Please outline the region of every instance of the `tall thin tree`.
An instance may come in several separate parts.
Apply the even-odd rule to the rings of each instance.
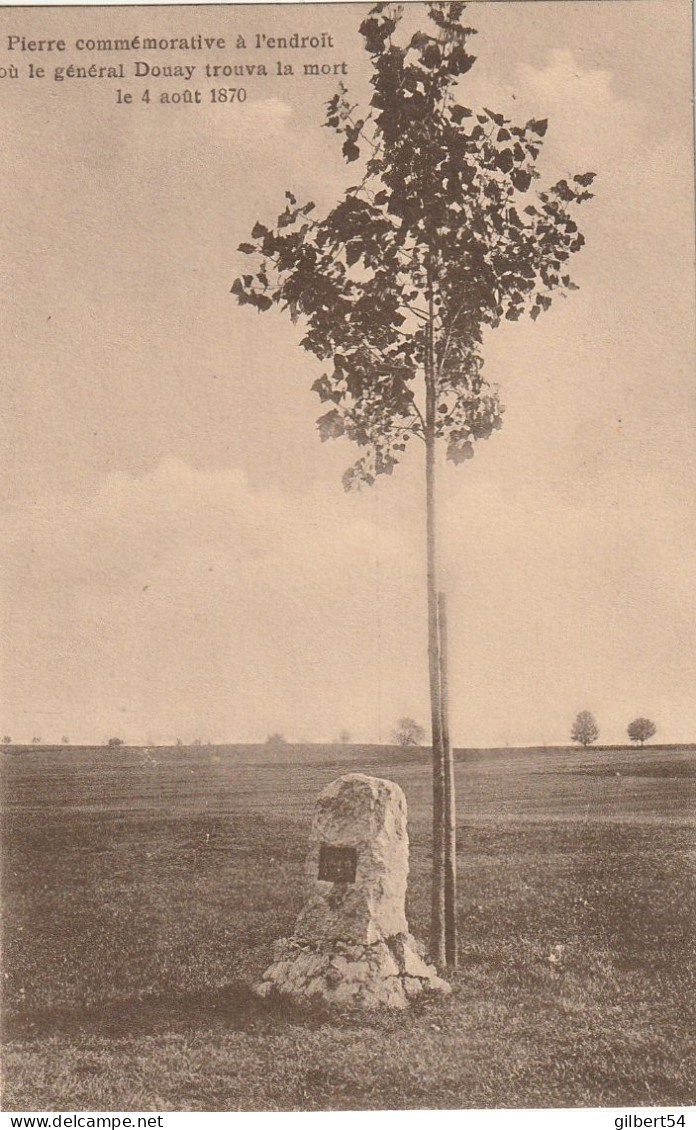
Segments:
[[[433,907],[431,955],[439,964],[445,963],[445,788],[438,613],[437,447],[441,440],[448,459],[457,465],[473,457],[475,443],[501,427],[503,409],[496,390],[483,377],[481,348],[484,331],[528,312],[534,320],[550,307],[553,293],[576,288],[567,271],[568,259],[585,243],[572,214],[575,205],[590,198],[593,173],[570,176],[540,191],[537,165],[548,123],[534,118],[521,125],[486,107],[475,112],[460,101],[460,81],[476,60],[467,47],[475,30],[463,24],[464,3],[427,3],[427,28],[401,40],[403,8],[379,3],[359,27],[372,64],[370,107],[362,114],[342,86],[328,104],[325,124],[339,135],[346,162],[361,162],[361,175],[322,219],[313,218],[315,207],[286,192],[286,206],[271,226],[258,221],[240,251],[256,259],[255,271],[237,277],[231,290],[239,302],[265,312],[277,306],[305,325],[301,345],[328,367],[312,386],[329,409],[317,420],[321,439],[347,437],[363,449],[359,460],[343,475],[346,490],[372,484],[379,474],[391,474],[414,437],[424,443],[428,641],[433,759]]]

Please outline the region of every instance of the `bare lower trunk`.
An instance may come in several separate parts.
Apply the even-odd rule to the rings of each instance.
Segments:
[[[435,381],[435,362],[433,336],[434,316],[431,288],[429,295],[430,317],[425,369],[426,412],[425,417],[426,473],[426,517],[428,644],[432,737],[433,775],[433,861],[432,884],[431,959],[441,966],[445,964],[445,904],[444,865],[445,847],[444,824],[445,783],[441,723],[440,657],[438,620],[436,538],[436,466],[435,433],[436,392]]]
[[[438,609],[440,664],[441,730],[443,752],[444,774],[444,879],[445,905],[445,953],[447,966],[455,969],[457,965],[456,879],[456,807],[454,769],[449,723],[448,634],[446,599],[444,592],[439,592],[438,597]]]
[[[434,466],[428,466],[427,472],[428,490],[427,552],[428,560],[428,645],[431,709],[433,772],[433,859],[432,882],[431,957],[438,965],[445,965],[445,896],[444,873],[445,851],[444,822],[445,790],[442,730],[439,636],[436,579],[434,500]],[[427,462],[434,464],[434,452]]]

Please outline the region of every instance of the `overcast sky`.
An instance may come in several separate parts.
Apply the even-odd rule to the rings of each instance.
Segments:
[[[383,741],[403,713],[428,722],[422,462],[415,450],[397,473],[364,493],[345,495],[339,478],[358,453],[345,443],[320,444],[314,423],[321,409],[310,387],[322,367],[298,347],[302,327],[236,306],[229,287],[246,262],[235,250],[256,220],[277,216],[286,189],[326,207],[354,177],[321,120],[334,78],[248,78],[245,106],[116,106],[114,81],[1,80],[4,150],[2,185],[3,292],[4,522],[1,730],[18,739],[101,741],[116,733],[128,741],[256,741],[279,729],[291,740],[330,740],[347,728],[356,740]],[[690,9],[685,0],[471,4],[479,61],[462,83],[461,99],[520,117],[549,117],[544,169],[550,182],[569,172],[597,171],[596,197],[581,217],[588,244],[573,267],[580,289],[538,321],[505,326],[486,341],[486,372],[507,407],[504,426],[465,466],[443,472],[442,559],[450,606],[452,731],[456,745],[564,743],[579,709],[595,713],[603,742],[622,741],[630,719],[648,714],[663,741],[696,740],[694,270]],[[357,30],[366,5],[0,11],[0,66],[9,63],[5,36],[158,35],[332,33],[336,45],[321,61],[346,61],[350,93],[364,97],[368,62]],[[275,63],[276,53],[230,50],[212,60]],[[127,84],[135,93],[184,87],[160,79]],[[315,55],[294,52],[295,69]],[[191,54],[158,62],[202,62]],[[59,62],[86,62],[70,50]]]

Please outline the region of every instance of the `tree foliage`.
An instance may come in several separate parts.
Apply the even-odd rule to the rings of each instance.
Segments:
[[[656,734],[657,730],[656,724],[649,719],[643,717],[639,717],[630,723],[627,728],[627,732],[629,737],[632,742],[638,742],[642,745]]]
[[[403,748],[408,748],[421,745],[425,738],[425,730],[412,717],[403,717],[398,720],[397,725],[392,735],[393,742]]]
[[[571,740],[583,745],[585,748],[597,740],[599,736],[599,729],[593,715],[589,711],[585,710],[578,713],[572,728],[571,735]]]
[[[428,28],[399,43],[402,7],[378,3],[359,27],[373,66],[369,107],[360,112],[343,85],[327,105],[326,126],[338,134],[346,163],[361,163],[361,176],[324,218],[315,218],[313,201],[300,204],[290,191],[274,224],[257,222],[239,251],[254,258],[256,269],[237,278],[231,290],[239,302],[263,312],[277,306],[305,324],[302,346],[327,366],[312,386],[327,409],[317,422],[321,440],[345,436],[365,450],[343,478],[346,489],[372,483],[378,474],[391,474],[413,437],[424,438],[425,424],[414,381],[431,360],[437,387],[436,437],[444,441],[449,459],[458,464],[474,456],[474,444],[501,426],[503,409],[496,392],[483,377],[481,347],[484,330],[529,313],[534,320],[550,307],[554,293],[575,289],[567,263],[585,243],[573,215],[575,206],[591,197],[592,172],[568,177],[542,189],[537,166],[548,124],[544,118],[517,123],[487,107],[474,112],[459,100],[460,80],[476,61],[468,46],[474,30],[463,23],[463,3],[428,3]]]

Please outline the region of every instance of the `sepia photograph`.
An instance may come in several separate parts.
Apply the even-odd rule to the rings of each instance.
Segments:
[[[376,4],[347,2],[0,6],[2,300],[0,638],[0,843],[2,1111],[142,1113],[104,1126],[167,1126],[160,1112],[623,1111],[597,1126],[690,1128],[696,1106],[696,310],[692,5],[690,0],[418,0]],[[11,1126],[100,1123],[12,1120]]]

